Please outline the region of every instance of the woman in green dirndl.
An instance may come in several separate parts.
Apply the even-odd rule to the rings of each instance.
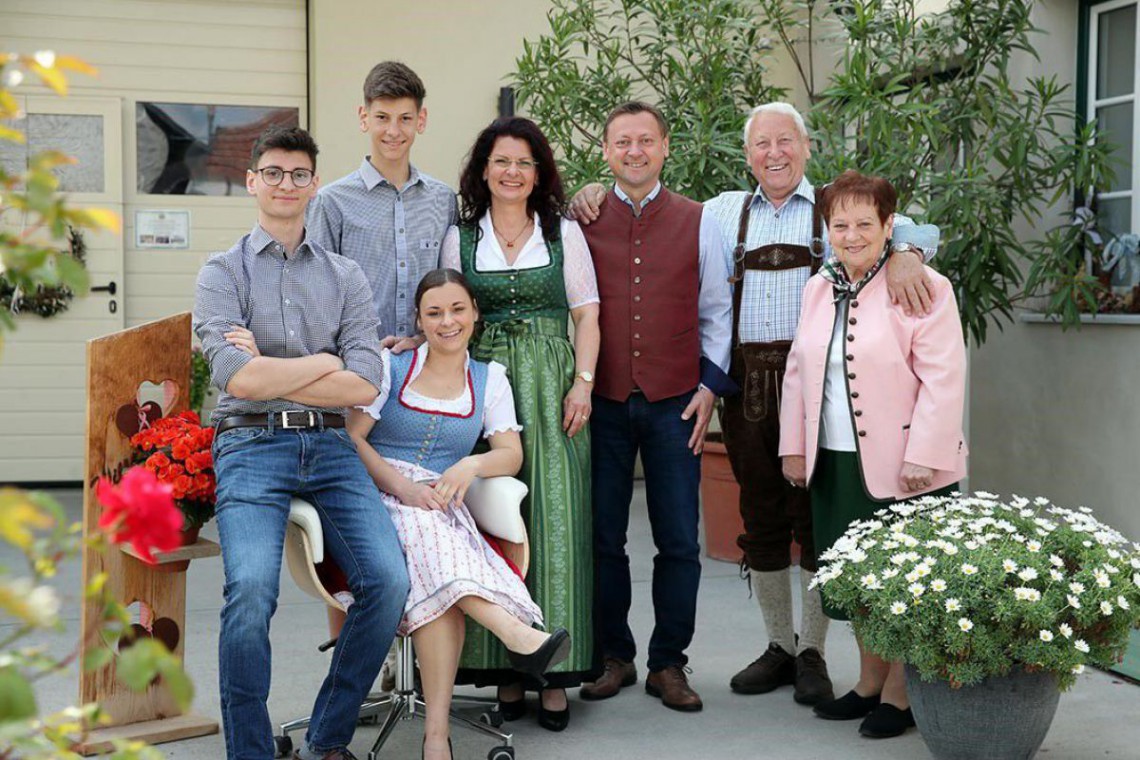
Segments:
[[[533,121],[515,117],[496,120],[477,137],[460,180],[461,225],[449,231],[443,243],[441,266],[462,270],[473,290],[482,316],[482,329],[471,349],[473,359],[498,362],[506,366],[522,431],[524,465],[518,476],[530,489],[522,508],[531,546],[531,564],[526,583],[549,628],[566,627],[573,641],[570,657],[546,677],[546,685],[528,681],[510,669],[504,647],[482,628],[469,626],[459,679],[478,684],[498,684],[501,713],[510,721],[526,713],[525,688],[540,688],[539,723],[550,730],[564,730],[570,717],[565,689],[589,679],[595,667],[593,645],[593,552],[590,495],[590,449],[588,424],[594,371],[599,349],[599,294],[588,246],[578,224],[563,217],[564,193],[549,143]],[[574,320],[573,346],[568,338],[568,317]]]

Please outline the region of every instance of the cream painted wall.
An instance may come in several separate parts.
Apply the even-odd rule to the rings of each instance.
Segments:
[[[479,130],[497,116],[498,92],[522,51],[523,38],[536,37],[548,29],[545,15],[550,3],[545,0],[529,0],[525,2],[479,3],[451,0],[414,3],[370,0],[318,0],[310,3],[310,92],[311,124],[321,148],[320,172],[326,183],[356,168],[368,150],[367,140],[359,131],[356,111],[362,100],[362,81],[375,62],[392,59],[406,63],[422,77],[427,91],[428,127],[413,146],[412,160],[419,168],[455,188],[461,162]]]
[[[1140,470],[1136,444],[1140,437],[1140,397],[1136,390],[1136,378],[1140,376],[1140,319],[1136,325],[1084,325],[1082,329],[1063,331],[1058,325],[1015,323],[993,332],[985,345],[971,352],[971,484],[972,488],[1026,495],[1045,495],[1066,506],[1088,506],[1131,538],[1140,541]],[[1038,0],[1033,20],[1044,32],[1035,38],[1041,61],[1016,58],[1019,73],[1055,73],[1062,82],[1073,84],[1077,69],[1077,4],[1064,0]],[[1065,217],[1055,213],[1036,228],[1057,223]]]

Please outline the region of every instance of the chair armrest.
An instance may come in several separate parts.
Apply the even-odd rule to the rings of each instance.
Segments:
[[[516,478],[505,476],[499,476],[488,478],[476,478],[467,491],[464,501],[479,528],[486,533],[513,543],[522,543],[526,541],[526,529],[520,511],[521,503],[529,491],[527,486]]]
[[[319,564],[324,561],[324,543],[322,526],[317,511],[310,503],[298,498],[292,498],[288,520],[297,526],[307,535],[314,564]]]

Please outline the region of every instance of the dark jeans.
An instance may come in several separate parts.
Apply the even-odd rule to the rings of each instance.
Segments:
[[[776,358],[774,352],[751,357],[752,368],[746,369],[742,348],[738,347],[733,352],[730,375],[743,389],[741,393],[725,398],[721,420],[724,442],[735,477],[740,487],[740,509],[745,531],[737,540],[751,569],[761,571],[779,571],[791,565],[790,547],[793,539],[801,545],[800,567],[813,573],[817,568],[809,494],[806,489],[792,487],[783,476],[778,452],[780,431],[779,418],[779,402],[784,373],[784,358]]]
[[[358,709],[375,679],[401,617],[409,585],[404,556],[393,524],[347,433],[342,429],[295,431],[237,427],[218,436],[213,445],[217,478],[217,519],[225,573],[225,588],[219,642],[220,697],[227,756],[233,760],[262,759],[274,757],[273,732],[266,705],[270,687],[271,660],[269,626],[277,605],[280,572],[290,501],[294,494],[311,502],[320,515],[327,550],[346,574],[356,601],[350,608],[329,671],[317,695],[306,740],[310,750],[320,753],[349,746],[356,726]],[[323,659],[313,656],[314,666]]]
[[[649,671],[688,663],[685,651],[692,640],[701,570],[698,541],[700,460],[687,446],[695,421],[680,418],[693,393],[653,402],[636,392],[623,404],[594,395],[591,418],[594,524],[596,554],[597,622],[600,650],[606,655],[633,662],[637,648],[627,620],[631,602],[631,579],[626,544],[636,456],[640,450],[645,477],[649,518],[657,553],[654,559],[652,587],[655,623],[648,650]]]

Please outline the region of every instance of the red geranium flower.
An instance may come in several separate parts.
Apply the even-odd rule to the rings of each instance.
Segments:
[[[96,498],[104,507],[99,526],[114,544],[130,543],[143,561],[152,564],[156,562],[152,551],[171,551],[180,545],[183,515],[175,506],[171,486],[160,482],[153,473],[142,467],[132,467],[124,473],[116,487],[107,477],[100,478],[96,488]]]

